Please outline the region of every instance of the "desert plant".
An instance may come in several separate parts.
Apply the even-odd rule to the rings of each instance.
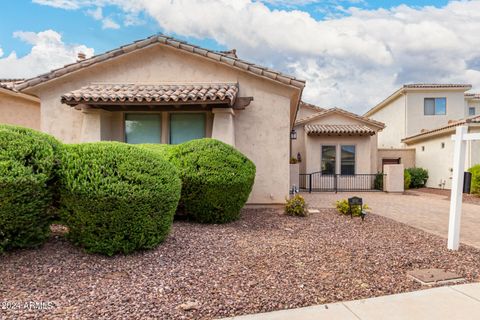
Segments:
[[[410,188],[411,182],[411,176],[408,170],[406,168],[404,171],[404,189],[406,190]]]
[[[350,213],[350,207],[347,199],[342,199],[337,201],[336,201],[335,205],[338,212],[345,215],[349,215]],[[352,208],[353,216],[360,216],[362,210],[366,210],[370,209],[367,204],[364,204],[361,209],[359,205],[357,206],[353,206]]]
[[[425,169],[417,167],[413,168],[408,168],[406,169],[410,175],[411,177],[411,182],[409,186],[411,188],[419,188],[424,187],[428,179],[428,171]]]
[[[57,154],[60,144],[56,139],[48,135],[27,128],[5,125],[0,125],[0,252],[6,250],[17,248],[33,247],[42,244],[49,236],[49,226],[52,219],[53,186],[55,179],[55,169],[58,161]]]
[[[226,223],[239,218],[241,209],[245,204],[252,189],[255,176],[255,165],[247,157],[231,146],[217,140],[207,138],[193,140],[157,151],[163,157],[167,159],[178,168],[182,182],[182,189],[178,212],[186,214],[189,218],[202,223]]]
[[[471,189],[471,193],[475,194],[480,195],[480,164],[476,164],[478,165],[475,165],[468,170],[472,174]]]
[[[163,241],[169,232],[180,195],[181,182],[175,167],[151,151],[125,144],[112,142],[99,142],[64,146],[66,150],[62,154],[62,161],[59,173],[61,181],[60,186],[61,220],[69,229],[67,236],[73,243],[84,247],[86,251],[111,255],[118,253],[129,253],[135,250],[153,248]]]
[[[301,195],[297,194],[295,196],[291,198],[286,200],[285,209],[285,213],[286,215],[306,217],[308,214],[307,206],[305,200]]]

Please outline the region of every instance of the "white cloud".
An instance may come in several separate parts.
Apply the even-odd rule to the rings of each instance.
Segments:
[[[96,20],[102,22],[102,29],[119,29],[120,25],[114,21],[111,17],[104,17],[102,8],[100,7],[95,8],[97,9],[90,9],[86,11],[86,14],[90,16]]]
[[[174,0],[138,0],[134,2],[126,0],[97,0],[95,6],[115,5],[119,7],[126,16],[135,17],[141,12],[153,17],[164,32],[202,39],[210,38],[229,48],[237,48],[241,57],[306,79],[305,100],[324,106],[342,106],[361,113],[391,93],[403,83],[412,82],[462,82],[471,83],[480,90],[480,52],[478,48],[478,36],[480,32],[480,1],[451,1],[444,7],[410,7],[403,5],[389,9],[368,10],[349,6],[359,1],[326,0],[321,2],[338,3],[341,16],[333,16],[319,22],[306,12],[290,9],[294,1],[286,0],[263,0],[280,6],[272,10],[262,2],[251,0]],[[86,0],[70,0],[78,6],[89,6]],[[300,0],[303,4],[321,1]]]
[[[65,44],[62,40],[60,34],[52,30],[47,30],[42,32],[36,33],[32,32],[18,31],[14,33],[14,37],[18,38],[32,45],[32,49],[28,54],[22,57],[18,57],[15,51],[9,52],[11,53],[4,57],[0,56],[0,78],[17,78],[32,77],[42,73],[47,72],[52,69],[57,68],[69,63],[75,62],[79,52],[85,53],[88,57],[93,55],[94,50],[83,45],[77,45]]]
[[[0,48],[0,57],[2,57],[4,53],[1,47]]]

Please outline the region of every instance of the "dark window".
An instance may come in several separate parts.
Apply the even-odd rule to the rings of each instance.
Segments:
[[[424,101],[424,115],[446,115],[446,98],[425,98]]]
[[[321,151],[321,173],[327,175],[331,174],[335,174],[336,156],[336,146],[322,146]]]
[[[341,146],[341,174],[344,175],[354,175],[355,173],[355,146],[353,145],[345,145]]]
[[[441,146],[442,149],[445,148],[445,143],[443,142],[442,141]]]
[[[469,107],[469,116],[471,116],[475,115],[475,107]]]

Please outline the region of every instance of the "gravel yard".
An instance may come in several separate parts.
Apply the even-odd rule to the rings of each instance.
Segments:
[[[0,301],[2,305],[0,319],[35,317],[45,319],[62,318],[127,319],[208,319],[370,297],[421,289],[420,285],[407,278],[406,271],[418,268],[443,268],[463,275],[470,281],[478,281],[480,269],[480,250],[465,246],[458,252],[447,252],[445,239],[371,213],[363,224],[360,220],[338,215],[333,209],[325,209],[306,218],[287,217],[274,210],[244,210],[242,220],[226,225],[202,225],[179,221],[174,223],[173,230],[167,241],[156,249],[127,256],[106,257],[86,254],[64,240],[63,236],[56,235],[40,249],[17,251],[0,256]],[[45,310],[35,310],[35,305],[25,309],[24,302],[50,303]]]

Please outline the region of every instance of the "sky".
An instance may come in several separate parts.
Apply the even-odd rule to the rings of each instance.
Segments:
[[[0,78],[28,78],[75,61],[79,51],[91,56],[158,33],[169,35],[209,49],[218,50],[237,49],[238,56],[245,60],[277,70],[307,81],[303,96],[305,101],[324,107],[339,107],[362,114],[406,83],[468,83],[480,91],[480,0],[382,0],[135,0],[2,0],[0,14]]]

